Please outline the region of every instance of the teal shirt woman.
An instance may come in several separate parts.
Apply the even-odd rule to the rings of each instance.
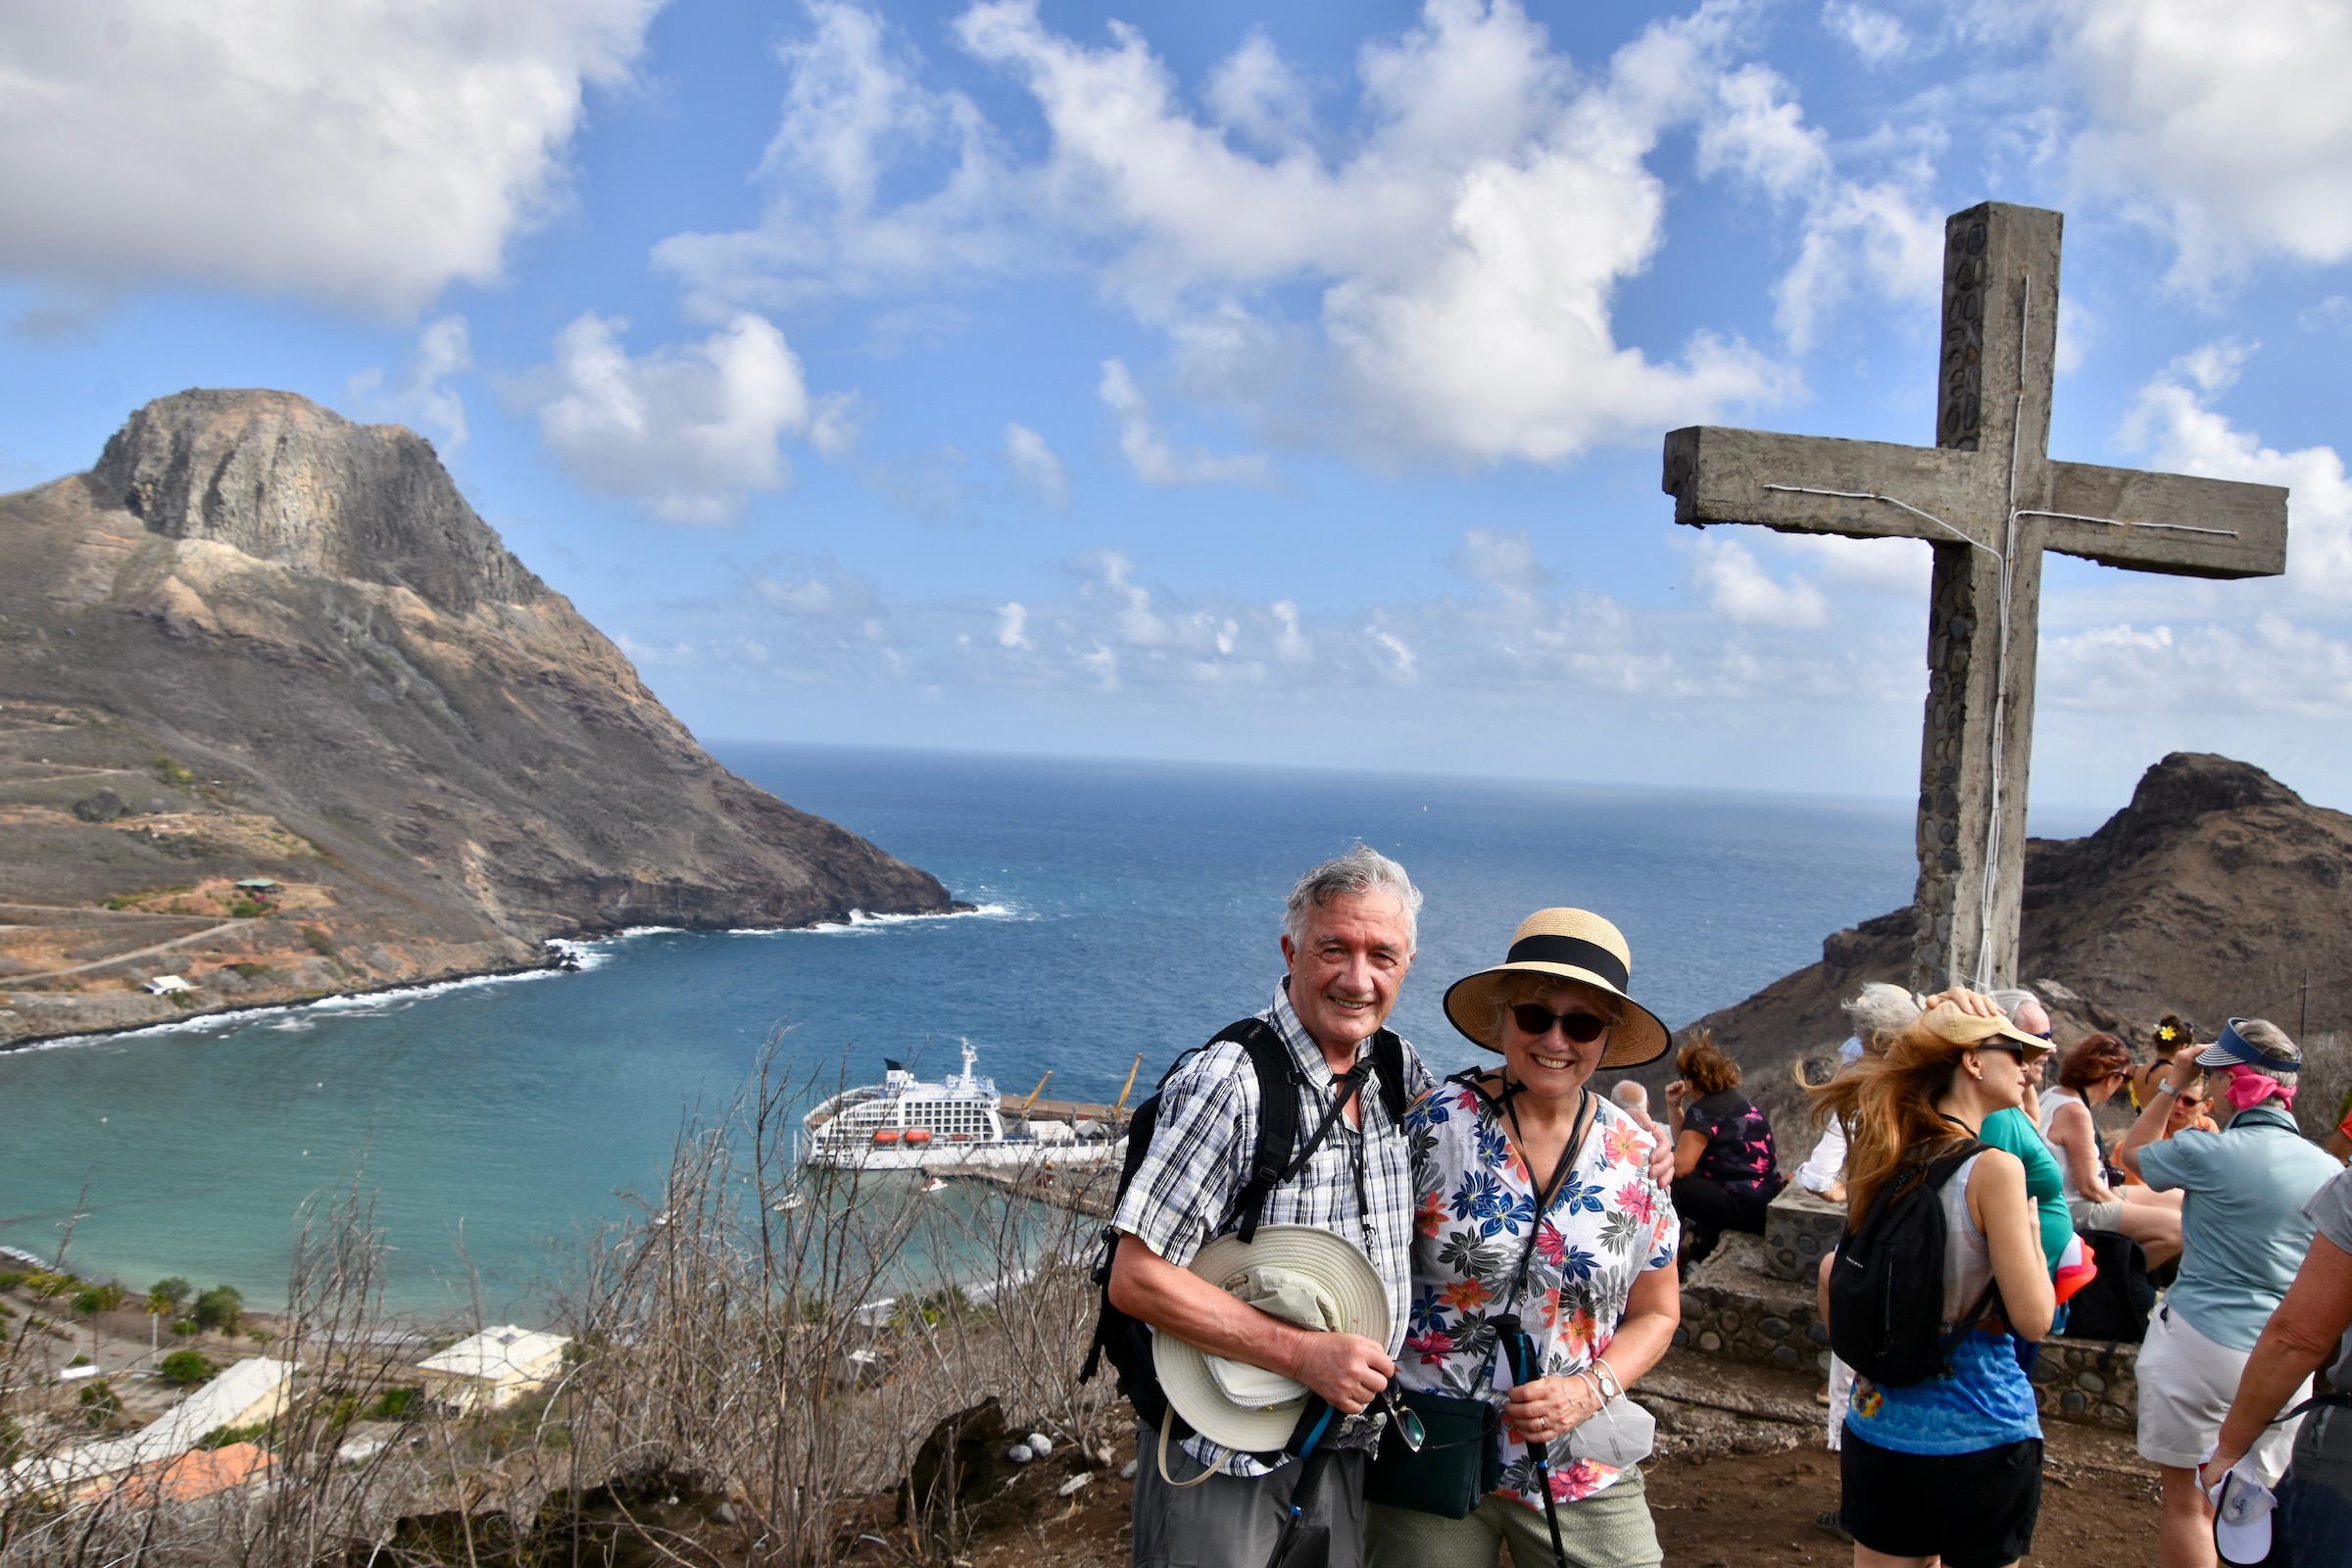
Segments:
[[[2039,1236],[2046,1266],[2053,1278],[2074,1231],[2073,1219],[2064,1197],[2062,1171],[2032,1118],[2019,1107],[1999,1109],[1984,1119],[1980,1134],[1982,1142],[2017,1156],[2025,1167],[2027,1192],[2037,1207]]]

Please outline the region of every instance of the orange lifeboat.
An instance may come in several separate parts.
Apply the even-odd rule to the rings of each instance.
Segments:
[[[872,1140],[875,1145],[880,1146],[894,1145],[900,1141],[901,1135],[897,1129],[883,1128],[874,1132]]]
[[[918,1127],[906,1132],[904,1142],[909,1146],[918,1146],[928,1144],[933,1136],[929,1129]]]

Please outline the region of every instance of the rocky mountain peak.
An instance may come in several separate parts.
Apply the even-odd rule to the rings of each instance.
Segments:
[[[263,390],[190,390],[144,405],[109,441],[91,478],[155,532],[171,538],[215,540],[262,560],[339,577],[407,587],[440,611],[463,613],[482,603],[530,603],[548,593],[466,502],[427,441],[400,425],[358,425],[295,394]]]
[[[2027,854],[2027,908],[2040,907],[2092,878],[2117,874],[2180,839],[2212,814],[2267,808],[2310,809],[2300,796],[2252,764],[2213,754],[2171,753],[2144,772],[2130,803],[2087,838],[2064,841],[2033,841]]]

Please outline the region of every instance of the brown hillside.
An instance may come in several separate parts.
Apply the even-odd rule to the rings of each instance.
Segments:
[[[2028,842],[2020,980],[2050,1003],[2062,1046],[2096,1028],[2115,1029],[2141,1048],[2160,1015],[2177,1011],[2209,1040],[2231,1015],[2268,1016],[2301,1037],[2314,1062],[2299,1106],[2313,1131],[2329,1119],[2351,1070],[2339,1042],[2352,1021],[2352,815],[2315,807],[2254,766],[2210,754],[2171,754],[2144,774],[2130,804],[2087,838]],[[1790,1078],[1795,1062],[1832,1052],[1847,1031],[1837,1004],[1866,980],[1903,981],[1908,965],[1914,913],[1908,906],[1832,935],[1823,944],[1823,960],[1787,976],[1749,998],[1698,1020],[1743,1063],[1751,1095],[1792,1128],[1798,1097]]]
[[[146,1021],[183,1011],[541,962],[543,939],[656,924],[691,927],[790,926],[869,910],[926,912],[951,907],[942,885],[851,833],[784,804],[720,768],[650,691],[621,652],[511,555],[465,501],[425,441],[399,426],[361,427],[288,393],[193,391],[148,404],[110,442],[94,470],[0,499],[0,1041]],[[138,988],[167,971],[195,982],[196,992],[168,1002]],[[281,886],[258,903],[233,884],[259,876]]]

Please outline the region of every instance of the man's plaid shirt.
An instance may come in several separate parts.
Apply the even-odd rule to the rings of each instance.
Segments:
[[[1259,1089],[1244,1047],[1228,1040],[1203,1049],[1176,1069],[1161,1088],[1158,1117],[1149,1150],[1111,1221],[1172,1264],[1185,1267],[1205,1243],[1236,1227],[1233,1199],[1246,1181],[1258,1131]],[[1393,1358],[1401,1350],[1409,1305],[1416,1194],[1406,1139],[1380,1100],[1376,1079],[1368,1076],[1358,1098],[1361,1132],[1340,1121],[1298,1176],[1274,1190],[1265,1202],[1261,1223],[1315,1226],[1359,1244],[1384,1281],[1392,1320],[1387,1351]],[[1297,1122],[1301,1143],[1321,1122],[1336,1090],[1337,1077],[1278,985],[1271,1005],[1259,1013],[1284,1040],[1303,1080]],[[1182,1446],[1200,1462],[1245,1478],[1268,1473],[1256,1460],[1195,1435]],[[1339,1447],[1369,1446],[1378,1429],[1368,1415],[1347,1418],[1332,1441]],[[1436,1085],[1408,1043],[1402,1051],[1407,1104]],[[1356,1169],[1361,1160],[1363,1204],[1359,1215]]]

